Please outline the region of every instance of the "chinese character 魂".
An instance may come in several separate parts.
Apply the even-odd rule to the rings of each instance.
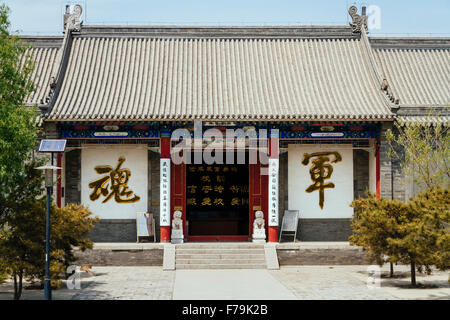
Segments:
[[[104,196],[105,198],[102,203],[109,201],[114,195],[114,200],[118,203],[133,203],[139,201],[140,197],[135,194],[132,198],[133,191],[129,190],[127,184],[131,175],[130,170],[126,168],[120,169],[125,160],[125,157],[120,157],[116,168],[106,165],[94,167],[94,170],[99,174],[106,174],[106,175],[89,183],[88,187],[94,189],[90,195],[90,199],[93,201],[97,200],[100,196]]]

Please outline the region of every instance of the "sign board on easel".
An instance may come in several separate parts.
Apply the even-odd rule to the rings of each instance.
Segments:
[[[155,222],[153,213],[143,212],[138,212],[137,215],[136,224],[137,222],[137,242],[139,242],[141,236],[142,237],[153,237],[154,242],[156,242],[155,231]]]
[[[279,242],[281,242],[281,238],[284,232],[284,235],[290,235],[294,236],[294,241],[295,243],[299,216],[299,211],[297,210],[285,210],[283,217],[280,233],[279,240]]]

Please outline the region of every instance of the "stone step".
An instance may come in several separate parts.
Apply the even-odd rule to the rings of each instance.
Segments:
[[[265,269],[266,265],[264,244],[246,243],[188,243],[175,245],[175,263],[176,269]]]
[[[199,249],[198,248],[194,249],[176,248],[176,253],[189,254],[264,254],[264,250],[263,248],[259,249],[220,249],[217,248]]]
[[[215,250],[222,249],[262,249],[264,248],[264,244],[244,243],[186,243],[182,244],[177,244],[176,247],[177,250],[182,249],[217,249]]]
[[[176,269],[266,269],[266,265],[264,264],[176,264]]]
[[[199,259],[228,259],[232,258],[239,259],[264,259],[265,257],[264,253],[258,254],[219,254],[221,253],[213,254],[206,254],[202,253],[198,254],[192,254],[178,253],[177,251],[176,255],[176,259],[194,259],[192,258]]]
[[[176,267],[180,264],[227,264],[225,265],[234,264],[240,265],[253,264],[264,264],[265,266],[265,257],[258,259],[236,259],[232,258],[228,259],[194,259],[176,259]]]

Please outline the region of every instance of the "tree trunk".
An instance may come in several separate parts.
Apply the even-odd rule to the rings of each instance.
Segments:
[[[390,262],[390,277],[392,278],[394,275],[394,267],[392,262]]]
[[[13,280],[14,278],[14,300],[18,300],[21,298],[22,290],[23,276],[23,272],[21,271],[18,272],[20,273],[14,273]]]
[[[18,295],[18,299],[16,300],[19,300],[21,296],[22,292],[23,278],[23,273],[21,270],[19,273],[19,282]]]
[[[416,286],[416,277],[415,266],[415,262],[413,261],[411,261],[411,284],[412,286]]]
[[[18,288],[17,279],[17,275],[15,272],[13,276],[14,282],[14,300],[19,300],[19,297],[17,296]]]

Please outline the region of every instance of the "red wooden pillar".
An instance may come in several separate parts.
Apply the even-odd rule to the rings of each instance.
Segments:
[[[250,212],[249,217],[249,236],[251,237],[253,233],[253,224],[255,216],[255,211],[262,211],[264,214],[264,218],[267,223],[268,219],[268,193],[267,195],[268,187],[268,176],[265,174],[260,174],[263,168],[262,164],[259,162],[255,164],[249,164],[249,208]]]
[[[61,208],[62,200],[62,169],[57,169],[57,197],[56,199],[57,205],[60,209]],[[58,153],[57,156],[57,167],[61,168],[62,166],[62,159],[63,153]]]
[[[279,156],[279,143],[278,132],[276,132],[276,135],[272,135],[269,139],[269,160],[268,177],[269,181],[268,186],[268,208],[269,212],[268,217],[268,242],[278,242],[278,219],[279,215],[278,208],[278,193],[279,185],[278,187]]]
[[[160,242],[170,242],[170,189],[171,191],[170,184],[170,137],[160,137],[160,160],[161,164],[160,177]]]
[[[376,197],[378,200],[381,196],[380,181],[380,143],[379,139],[377,139],[376,144],[376,148],[375,152],[376,156]]]
[[[184,230],[182,231],[185,232],[186,230],[186,199],[185,201],[186,193],[186,187],[185,183],[186,177],[186,165],[183,163],[176,165],[172,163],[171,168],[171,220],[174,212],[178,210],[182,212],[183,226]]]

